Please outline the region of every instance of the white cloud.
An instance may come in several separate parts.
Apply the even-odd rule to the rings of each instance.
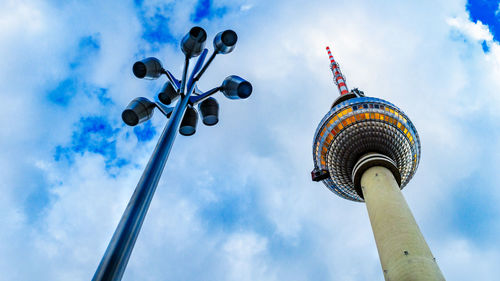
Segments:
[[[250,10],[253,6],[254,5],[248,4],[244,5],[243,4],[240,8],[241,11],[246,11]]]
[[[492,41],[493,37],[489,30],[488,26],[483,24],[480,20],[474,23],[467,19],[460,17],[456,17],[454,18],[448,18],[447,23],[451,26],[457,28],[467,36],[475,40],[485,40]]]
[[[262,257],[266,251],[267,245],[266,239],[250,233],[239,234],[235,234],[229,237],[227,242],[223,246],[223,250],[227,260],[229,270],[227,280],[273,280],[273,279],[268,272],[268,267],[266,261]]]
[[[316,126],[338,93],[331,79],[325,45],[330,45],[351,87],[360,87],[368,95],[387,99],[403,109],[413,120],[421,136],[423,151],[420,169],[404,193],[445,275],[450,279],[472,276],[480,267],[483,281],[497,278],[500,249],[495,240],[500,228],[497,223],[483,227],[492,234],[474,238],[461,228],[474,227],[474,220],[454,217],[463,202],[457,198],[461,184],[477,192],[487,189],[485,204],[500,198],[496,170],[500,158],[498,124],[500,49],[485,25],[468,21],[463,2],[423,1],[416,3],[368,3],[361,1],[336,3],[316,2],[305,5],[301,1],[271,2],[227,1],[228,15],[201,23],[211,35],[228,27],[238,31],[239,43],[233,54],[217,57],[199,86],[205,90],[233,72],[252,81],[255,93],[246,101],[232,101],[221,98],[220,123],[214,127],[199,127],[195,137],[178,136],[123,280],[272,280],[383,280],[365,206],[340,199],[308,177],[312,168],[311,143]],[[144,1],[142,9],[123,2],[49,3],[8,1],[2,4],[0,23],[0,54],[4,67],[0,68],[0,94],[4,102],[0,115],[1,176],[5,185],[0,201],[2,224],[0,255],[0,270],[6,280],[88,280],[94,271],[166,121],[158,114],[151,120],[159,133],[148,143],[138,143],[130,128],[121,127],[120,111],[135,96],[151,96],[162,82],[135,80],[129,70],[137,56],[158,56],[174,73],[180,73],[182,58],[176,44],[150,44],[142,39],[141,10],[146,21],[154,21],[155,14],[167,17],[166,26],[177,39],[191,26],[190,17],[196,1]],[[91,152],[76,154],[72,165],[53,160],[55,146],[70,146],[75,126],[82,116],[105,115],[116,129],[116,153],[131,163],[115,171],[116,176],[106,172],[106,158]],[[113,104],[104,106],[83,87],[65,108],[46,101],[46,93],[71,74],[89,85],[106,88]],[[78,54],[79,40],[86,36],[99,36],[100,51],[83,61],[80,69],[74,70],[68,65]],[[28,211],[30,196],[40,190],[50,199],[35,219]],[[500,210],[494,203],[484,213],[498,219]],[[491,51],[485,54],[481,48],[482,40],[486,40]]]
[[[444,272],[449,280],[470,280],[474,279],[489,280],[494,280],[492,274],[496,274],[500,273],[498,265],[488,260],[497,261],[500,259],[498,251],[486,248],[482,248],[471,244],[471,242],[463,239],[451,239],[440,247],[442,250],[442,256],[440,260],[438,260]],[[476,267],[474,271],[465,270],[472,264]],[[477,262],[480,261],[487,261],[485,262]]]
[[[12,1],[6,1],[4,4],[2,16],[0,20],[0,29],[3,34],[19,31],[15,29],[21,29],[29,34],[34,35],[41,32],[46,28],[44,16],[39,9],[35,3],[31,3]]]

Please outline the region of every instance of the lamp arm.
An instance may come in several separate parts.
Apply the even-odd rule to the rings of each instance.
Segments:
[[[214,59],[215,57],[218,53],[218,51],[214,50],[214,51],[209,58],[203,67],[198,74],[194,79],[194,81],[198,81],[204,73],[208,67]]]
[[[187,84],[187,88],[192,90],[189,91],[193,91],[197,81],[197,80],[194,79],[195,75],[200,71],[200,69],[202,66],[208,52],[208,49],[205,48],[199,57],[191,73],[189,80]]]
[[[184,66],[181,83],[180,89],[177,91],[179,92],[181,97],[183,98],[184,96],[186,85],[187,72],[189,67],[189,57],[187,56],[185,56],[185,61]]]
[[[176,79],[172,74],[172,73],[167,70],[163,69],[163,71],[162,73],[166,75],[168,79],[174,87],[176,91],[180,91],[179,90],[181,86],[181,81]]]
[[[221,87],[216,87],[200,95],[196,96],[191,96],[189,102],[189,103],[193,105],[193,106],[201,102],[217,92],[221,90]]]
[[[174,109],[174,107],[169,107],[162,104],[161,102],[156,102],[155,100],[154,104],[163,115],[168,118]]]

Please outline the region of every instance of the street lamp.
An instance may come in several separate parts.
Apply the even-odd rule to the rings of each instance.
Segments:
[[[185,62],[181,80],[177,80],[168,70],[164,69],[160,61],[152,57],[136,62],[133,66],[133,72],[136,77],[147,79],[156,79],[165,74],[169,78],[158,95],[159,102],[153,102],[143,97],[132,100],[122,114],[122,119],[127,125],[134,126],[149,120],[156,108],[169,119],[167,124],[144,171],[115,231],[92,280],[121,280],[133,248],[174,141],[178,131],[183,135],[187,136],[194,135],[199,115],[194,106],[198,105],[202,118],[203,123],[208,126],[215,125],[218,121],[219,105],[212,95],[220,91],[227,97],[231,99],[244,99],[249,97],[253,89],[249,82],[235,75],[227,77],[220,86],[203,93],[198,91],[195,87],[197,82],[206,70],[217,54],[227,54],[233,50],[238,37],[234,31],[228,30],[218,33],[214,39],[214,51],[204,65],[208,51],[204,46],[207,36],[205,30],[200,27],[193,27],[181,42],[181,48],[185,56]],[[187,74],[190,58],[199,57],[188,79]],[[168,105],[178,100],[174,107]]]

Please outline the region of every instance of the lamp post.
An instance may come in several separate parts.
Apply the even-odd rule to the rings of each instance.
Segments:
[[[204,47],[207,36],[205,30],[200,27],[193,27],[184,37],[181,42],[181,48],[185,56],[185,62],[181,80],[177,80],[168,70],[164,69],[160,61],[155,58],[147,58],[134,64],[133,69],[134,75],[139,78],[156,79],[165,74],[169,78],[158,95],[159,102],[154,102],[142,97],[132,100],[122,114],[122,119],[127,125],[134,126],[150,119],[155,108],[159,109],[169,120],[142,175],[115,231],[92,280],[121,280],[142,225],[168,157],[178,131],[183,135],[187,136],[195,134],[198,114],[194,106],[198,105],[205,125],[212,126],[218,122],[218,115],[219,105],[212,95],[220,91],[227,97],[231,99],[244,99],[250,96],[253,86],[247,81],[235,75],[227,77],[220,86],[203,93],[195,90],[196,83],[206,70],[217,54],[227,54],[233,50],[237,41],[237,36],[234,31],[228,30],[218,33],[214,39],[214,50],[208,61],[204,64],[208,51]],[[190,58],[199,57],[188,79],[187,74]],[[174,107],[168,106],[178,99]]]

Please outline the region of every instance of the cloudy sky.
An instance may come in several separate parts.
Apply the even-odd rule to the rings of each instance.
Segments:
[[[128,102],[139,95],[153,99],[164,81],[137,80],[130,71],[135,61],[152,55],[179,77],[184,59],[177,43],[194,24],[206,29],[210,40],[217,32],[230,28],[238,32],[239,42],[233,54],[218,57],[198,85],[205,90],[217,85],[227,76],[234,73],[250,80],[255,90],[248,100],[235,101],[216,95],[220,104],[220,121],[216,127],[204,127],[200,122],[197,133],[190,137],[178,136],[124,276],[124,280],[384,280],[365,205],[336,197],[320,183],[311,182],[313,133],[338,93],[332,81],[325,45],[330,45],[351,87],[359,87],[368,95],[390,100],[409,115],[421,136],[422,156],[418,172],[403,192],[447,280],[498,280],[500,259],[500,147],[500,8],[498,0],[346,1],[261,1],[257,0],[185,1],[68,1],[4,0],[0,2],[0,146],[2,150],[0,160],[0,280],[90,280],[167,120],[157,113],[151,120],[134,128],[125,126],[120,116]]]

